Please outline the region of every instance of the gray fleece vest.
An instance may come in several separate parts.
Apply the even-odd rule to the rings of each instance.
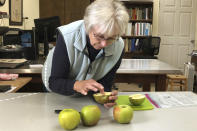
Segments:
[[[86,80],[91,79],[98,80],[105,76],[114,66],[116,64],[120,57],[124,47],[124,43],[122,39],[120,38],[115,42],[107,47],[106,47],[99,52],[92,64],[88,56],[88,51],[86,45],[87,44],[85,27],[84,25],[84,21],[80,20],[67,25],[62,26],[58,28],[59,31],[62,35],[64,39],[66,46],[68,54],[70,65],[69,79],[82,80]],[[49,87],[49,83],[48,83],[50,75],[51,75],[51,70],[53,54],[55,47],[49,52],[42,71],[42,79],[45,86],[48,90],[49,91],[51,91]]]

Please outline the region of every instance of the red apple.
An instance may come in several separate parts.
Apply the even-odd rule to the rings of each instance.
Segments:
[[[130,122],[132,120],[133,116],[133,109],[128,105],[118,105],[114,107],[113,112],[113,116],[116,121],[121,124],[126,124]]]
[[[89,106],[84,106],[81,111],[81,117],[82,123],[86,126],[93,126],[97,124],[100,119],[101,113],[101,112],[98,106],[94,105],[87,105]]]
[[[71,130],[75,128],[79,125],[80,121],[80,116],[79,112],[73,109],[66,109],[62,110],[59,114],[59,122],[62,128],[69,130]]]

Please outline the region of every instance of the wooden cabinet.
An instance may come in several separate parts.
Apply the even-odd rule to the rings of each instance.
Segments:
[[[130,19],[129,22],[127,30],[124,36],[121,37],[124,39],[125,45],[125,58],[132,58],[132,56],[144,55],[143,54],[142,48],[141,50],[142,45],[141,45],[143,40],[152,37],[152,29],[153,11],[153,2],[141,1],[124,1],[126,0],[122,1],[126,7],[128,11]]]
[[[84,14],[86,7],[90,4],[91,0],[39,0],[40,12],[40,18],[42,18],[54,16],[58,16],[60,17],[61,23],[62,25],[67,24],[74,21],[78,20],[83,19]]]

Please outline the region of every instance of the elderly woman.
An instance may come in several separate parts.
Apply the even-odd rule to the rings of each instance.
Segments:
[[[98,92],[111,91],[112,84],[116,72],[120,65],[123,53],[124,43],[120,36],[124,34],[126,28],[128,23],[129,17],[125,7],[122,4],[122,3],[116,0],[95,0],[92,4],[88,6],[85,13],[84,20],[80,20],[58,28],[57,43],[55,48],[51,50],[48,56],[44,66],[42,75],[45,86],[47,90],[55,92],[60,94],[67,95],[72,95],[76,93],[81,93],[82,95],[86,95],[91,92]],[[112,101],[117,99],[117,92],[113,91],[110,98]],[[113,103],[108,103],[104,106],[111,107],[116,103],[112,102]]]

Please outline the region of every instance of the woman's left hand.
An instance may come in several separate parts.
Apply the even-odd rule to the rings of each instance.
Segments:
[[[112,91],[112,93],[110,97],[109,98],[110,102],[103,105],[105,106],[105,107],[109,109],[110,108],[114,106],[115,104],[116,106],[115,100],[119,99],[118,98],[118,91]]]

